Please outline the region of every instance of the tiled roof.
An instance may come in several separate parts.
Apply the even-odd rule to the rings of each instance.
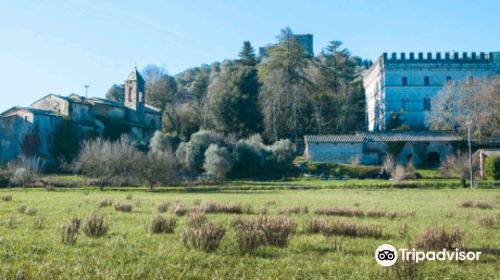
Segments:
[[[454,135],[432,132],[361,132],[363,133],[349,134],[319,135],[308,135],[304,136],[305,142],[320,143],[341,143],[348,142],[352,143],[371,142],[421,142],[442,141],[446,142],[453,141],[458,141],[463,140],[459,137]]]
[[[57,116],[61,116],[61,114],[53,111],[47,110],[38,109],[29,107],[25,107],[15,106],[1,113],[1,115],[8,115],[6,114],[12,111],[18,111],[22,110],[24,111],[28,111],[36,115],[40,115]]]

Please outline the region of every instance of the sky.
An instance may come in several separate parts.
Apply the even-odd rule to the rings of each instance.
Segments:
[[[112,84],[122,83],[136,64],[139,70],[149,64],[155,64],[165,68],[169,74],[174,75],[188,68],[223,60],[236,58],[244,40],[249,40],[255,48],[275,42],[280,29],[289,26],[295,34],[310,33],[314,35],[314,52],[319,53],[331,40],[341,40],[353,55],[374,60],[384,52],[500,51],[500,1],[495,0],[415,1],[358,0],[346,1],[322,0],[298,1],[247,0],[167,1],[116,1],[0,0],[0,112],[14,106],[26,106],[49,93],[67,95],[73,93],[85,95],[84,85],[90,85],[88,95],[103,97]]]

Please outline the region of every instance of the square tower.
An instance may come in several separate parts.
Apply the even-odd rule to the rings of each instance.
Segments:
[[[130,74],[125,82],[125,86],[124,105],[128,108],[135,112],[135,117],[133,113],[130,114],[130,118],[133,120],[138,121],[142,120],[144,116],[145,100],[145,82],[136,67]]]

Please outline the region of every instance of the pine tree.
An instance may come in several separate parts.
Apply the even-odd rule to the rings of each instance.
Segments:
[[[239,62],[247,66],[255,66],[256,64],[256,60],[255,51],[250,42],[248,41],[244,41],[243,43],[243,47],[239,54],[239,58],[240,58]]]

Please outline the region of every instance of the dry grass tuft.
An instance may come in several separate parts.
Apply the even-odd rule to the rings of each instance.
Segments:
[[[164,201],[162,201],[158,206],[158,211],[159,213],[163,213],[167,212],[169,205],[169,203]]]
[[[210,223],[204,223],[200,227],[194,228],[189,226],[182,234],[181,239],[184,245],[189,248],[192,247],[207,252],[213,252],[218,248],[221,241],[225,234],[225,229],[221,226],[217,226]]]
[[[202,212],[199,208],[195,208],[191,210],[188,216],[187,221],[188,227],[198,228],[199,227],[205,223],[207,222],[206,217],[203,211]]]
[[[425,230],[416,237],[416,247],[418,248],[430,250],[436,250],[462,248],[463,234],[458,227],[454,226],[449,232],[443,227],[439,228],[436,225]]]
[[[1,198],[2,201],[7,202],[12,201],[13,196],[11,195],[2,195]]]
[[[364,216],[364,212],[356,208],[349,208],[329,207],[325,207],[323,208],[319,208],[314,211],[315,214],[324,215],[340,216],[353,217],[357,217]]]
[[[25,213],[25,212],[27,208],[27,206],[25,205],[21,205],[17,208],[17,212],[22,214]]]
[[[490,228],[496,228],[500,227],[500,213],[499,213],[495,216],[486,216],[479,219],[478,223],[483,226]]]
[[[197,206],[201,205],[201,199],[193,199],[193,202],[192,200],[193,205]]]
[[[265,238],[264,233],[261,228],[260,219],[256,218],[242,219],[238,218],[233,221],[232,224],[236,231],[235,236],[239,251],[242,253],[249,253],[255,251],[259,247],[265,245]]]
[[[283,216],[276,217],[260,216],[260,217],[245,219],[235,219],[232,224],[236,230],[236,237],[239,248],[241,252],[251,252],[261,245],[266,245],[283,248],[288,246],[291,234],[295,231],[296,224],[287,217]]]
[[[473,207],[474,203],[472,202],[474,201],[469,200],[461,202],[460,206],[466,208]]]
[[[493,205],[489,203],[485,202],[476,202],[475,206],[478,208],[483,209],[492,209],[493,207]]]
[[[76,218],[72,218],[67,222],[61,225],[61,242],[66,245],[74,245],[76,242],[78,237],[78,233],[80,228],[80,219]]]
[[[287,207],[279,209],[278,210],[278,214],[282,214],[280,215],[287,214],[298,214],[302,213],[307,214],[309,211],[307,206],[289,206],[291,207]]]
[[[43,217],[39,216],[38,216],[34,218],[33,223],[33,229],[42,229],[44,228],[44,224],[45,220]]]
[[[378,238],[382,237],[382,231],[380,227],[375,225],[359,225],[351,222],[341,221],[337,220],[336,222],[330,223],[326,222],[321,224],[320,228],[320,232],[325,236],[330,236],[335,235],[355,237],[365,237]]]
[[[114,207],[116,211],[125,212],[131,212],[133,209],[133,205],[131,203],[127,202],[117,202],[114,206]]]
[[[112,205],[112,200],[108,199],[102,199],[104,200],[100,200],[97,204],[97,205],[99,208],[108,207]]]
[[[172,213],[177,216],[183,216],[187,213],[187,209],[185,208],[181,202],[175,201],[173,204],[172,209]]]
[[[36,215],[37,211],[37,209],[35,208],[27,208],[24,213],[28,215],[32,216]]]
[[[320,232],[321,228],[326,221],[323,219],[313,218],[313,219],[309,221],[305,228],[305,232],[308,233],[315,234]]]
[[[96,213],[93,213],[83,221],[83,230],[85,234],[89,237],[100,237],[106,235],[108,230],[108,225],[106,219],[102,216],[101,216]]]
[[[158,214],[154,217],[150,226],[150,230],[151,232],[156,234],[161,233],[174,233],[176,222],[177,221],[173,218],[166,218]]]
[[[127,194],[125,198],[127,200],[132,200],[133,197],[132,194]]]

